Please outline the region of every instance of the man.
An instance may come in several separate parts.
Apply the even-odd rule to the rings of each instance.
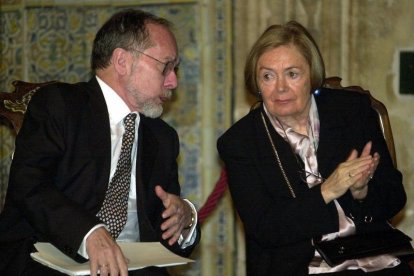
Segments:
[[[91,275],[128,275],[127,262],[120,248],[115,241],[159,241],[170,250],[183,256],[189,256],[201,237],[194,206],[187,200],[181,199],[176,160],[179,152],[179,143],[176,131],[159,118],[163,111],[162,104],[171,97],[172,90],[177,87],[178,47],[168,21],[140,10],[124,10],[112,16],[97,33],[92,49],[92,67],[96,75],[87,83],[68,84],[62,83],[51,85],[38,91],[33,97],[28,107],[22,128],[16,140],[16,148],[10,172],[10,178],[5,206],[0,221],[0,275],[54,275],[58,273],[35,262],[30,257],[35,242],[49,242],[75,260],[90,260]],[[137,271],[132,275],[167,275],[166,269],[148,268]]]

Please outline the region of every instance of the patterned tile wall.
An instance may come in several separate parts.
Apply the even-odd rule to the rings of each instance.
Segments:
[[[81,5],[64,5],[64,1],[59,1],[46,7],[33,4],[29,5],[21,4],[19,0],[0,0],[2,7],[0,15],[0,43],[1,47],[0,74],[0,91],[13,91],[11,82],[17,79],[33,82],[56,80],[68,82],[88,81],[91,76],[90,67],[90,54],[93,39],[98,28],[117,10],[127,6],[104,6],[84,5],[86,1],[82,1]],[[183,189],[183,195],[193,201],[197,208],[201,206],[206,195],[202,195],[201,185],[202,163],[202,109],[210,108],[216,112],[209,114],[215,122],[217,135],[224,130],[227,112],[224,94],[231,92],[225,90],[231,77],[227,75],[229,71],[228,40],[226,36],[226,25],[230,24],[229,18],[225,18],[223,9],[230,1],[217,0],[209,2],[216,9],[213,16],[216,24],[212,26],[215,40],[212,44],[215,48],[213,57],[216,68],[208,68],[218,82],[213,85],[215,97],[210,107],[201,101],[200,85],[202,85],[201,70],[201,55],[200,12],[200,4],[195,1],[169,1],[161,5],[151,4],[138,6],[141,8],[167,18],[175,23],[175,31],[180,51],[181,61],[179,75],[179,85],[173,102],[168,104],[164,119],[177,129],[181,143],[181,152],[179,162],[179,174]],[[227,248],[223,241],[230,240],[226,225],[232,212],[222,208],[217,214],[220,224],[213,234],[217,243],[218,253],[212,261],[216,275],[225,275],[233,262],[224,260]],[[0,123],[0,204],[4,199],[14,138],[9,129]],[[198,261],[188,267],[176,269],[177,275],[202,275],[202,265]],[[212,147],[209,151],[213,157],[217,149]],[[195,254],[195,258],[200,258],[201,249]]]
[[[15,78],[32,82],[40,82],[52,80],[58,80],[66,82],[88,81],[91,75],[90,70],[90,55],[92,42],[95,34],[98,29],[110,15],[120,8],[116,7],[48,7],[47,8],[29,7],[23,10],[6,11],[1,13],[2,32],[0,38],[2,42],[0,84],[1,91],[12,91],[11,83]],[[180,22],[177,27],[177,36],[181,53],[180,85],[174,102],[170,104],[168,114],[165,119],[183,133],[192,132],[191,139],[183,139],[184,147],[181,162],[192,164],[188,168],[196,171],[197,157],[190,157],[198,154],[197,148],[200,132],[198,108],[197,87],[199,80],[199,62],[197,53],[198,49],[197,42],[191,34],[195,34],[195,5],[176,5],[172,7],[165,6],[159,7],[146,6],[144,8],[167,18],[174,22]],[[12,150],[12,144],[7,147]]]

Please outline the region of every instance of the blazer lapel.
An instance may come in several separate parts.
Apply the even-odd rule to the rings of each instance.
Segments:
[[[151,188],[150,182],[154,164],[158,149],[158,145],[154,136],[147,124],[150,123],[146,117],[142,114],[140,114],[140,122],[138,132],[138,149],[136,175],[137,197],[137,209],[139,221],[140,235],[145,240],[156,240],[156,233],[146,212],[150,206],[147,206],[147,194]]]
[[[339,112],[335,112],[335,106],[331,102],[327,102],[330,95],[326,95],[326,93],[336,93],[333,91],[327,91],[321,90],[321,93],[315,97],[320,121],[320,138],[317,152],[318,166],[320,174],[325,178],[330,175],[332,168],[338,164],[332,164],[338,157],[338,150],[341,145],[340,141],[345,137],[343,134],[347,127],[345,122],[342,116]]]
[[[291,196],[289,189],[280,167],[282,167],[291,186],[295,193],[299,191],[297,190],[302,188],[306,185],[302,185],[301,181],[298,175],[298,170],[300,169],[293,152],[290,147],[290,146],[276,131],[269,120],[262,107],[260,109],[252,112],[255,112],[256,137],[258,153],[258,162],[263,169],[262,172],[267,174],[262,178],[269,182],[268,185],[275,186],[275,179],[281,179],[284,181],[280,185],[285,188],[287,193]],[[269,136],[267,131],[269,131],[275,150],[273,149]],[[267,130],[266,130],[262,117],[262,112],[266,122]],[[275,151],[276,150],[280,161],[280,165],[276,156]],[[252,156],[256,156],[254,153]]]
[[[99,85],[95,77],[93,77],[84,87],[83,83],[78,85],[85,90],[83,91],[88,94],[88,101],[90,113],[89,116],[85,116],[85,120],[90,121],[86,124],[90,127],[85,131],[89,131],[88,138],[90,136],[89,147],[94,158],[96,166],[96,171],[99,172],[96,176],[97,182],[97,189],[98,197],[103,201],[109,180],[110,170],[111,151],[110,128],[109,115],[103,94]]]

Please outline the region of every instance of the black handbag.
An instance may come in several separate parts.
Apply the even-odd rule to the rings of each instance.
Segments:
[[[331,267],[350,259],[354,259],[385,254],[389,254],[398,257],[402,257],[414,254],[414,250],[411,244],[411,238],[399,230],[392,228],[390,230],[359,234],[334,239],[329,241],[313,240],[314,246],[321,256],[327,263]]]

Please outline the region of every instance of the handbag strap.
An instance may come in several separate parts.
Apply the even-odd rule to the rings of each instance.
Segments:
[[[276,161],[280,169],[285,180],[285,182],[293,198],[296,198],[295,192],[294,191],[286,174],[280,159],[279,156],[278,152],[273,142],[273,140],[270,134],[266,121],[264,117],[263,112],[261,112],[261,115],[263,123],[264,126],[271,145],[276,159]]]

